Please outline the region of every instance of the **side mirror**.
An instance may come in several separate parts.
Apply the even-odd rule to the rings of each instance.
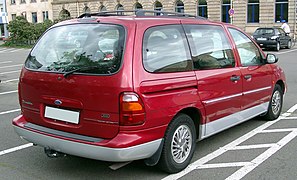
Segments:
[[[286,36],[289,36],[291,34],[289,33],[285,33]]]
[[[266,56],[266,63],[269,64],[273,64],[277,62],[278,61],[278,57],[273,54],[269,54],[269,52]]]

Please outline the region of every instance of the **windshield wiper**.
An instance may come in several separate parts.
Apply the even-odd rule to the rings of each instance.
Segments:
[[[100,66],[86,66],[88,67],[83,67],[74,69],[70,71],[66,72],[63,74],[64,78],[68,78],[67,77],[75,72],[79,71],[83,71],[92,70],[97,68]]]

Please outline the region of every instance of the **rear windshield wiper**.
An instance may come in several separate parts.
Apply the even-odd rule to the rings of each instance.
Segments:
[[[67,77],[75,72],[79,71],[83,71],[92,70],[97,68],[100,66],[88,66],[86,67],[82,67],[74,69],[70,71],[66,72],[63,74],[64,78],[68,78]]]

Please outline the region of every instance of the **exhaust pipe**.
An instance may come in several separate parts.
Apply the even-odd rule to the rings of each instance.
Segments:
[[[44,151],[46,155],[50,158],[54,158],[65,157],[66,155],[66,154],[59,152],[49,148],[44,148]]]

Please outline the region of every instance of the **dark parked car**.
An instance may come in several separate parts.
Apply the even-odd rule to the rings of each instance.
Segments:
[[[282,29],[280,28],[275,27],[277,28],[259,28],[254,32],[253,37],[254,39],[261,48],[273,48],[277,51],[281,50],[279,49],[282,48],[286,48],[290,49],[292,45],[292,41],[291,38],[288,33],[284,33],[286,32]]]

